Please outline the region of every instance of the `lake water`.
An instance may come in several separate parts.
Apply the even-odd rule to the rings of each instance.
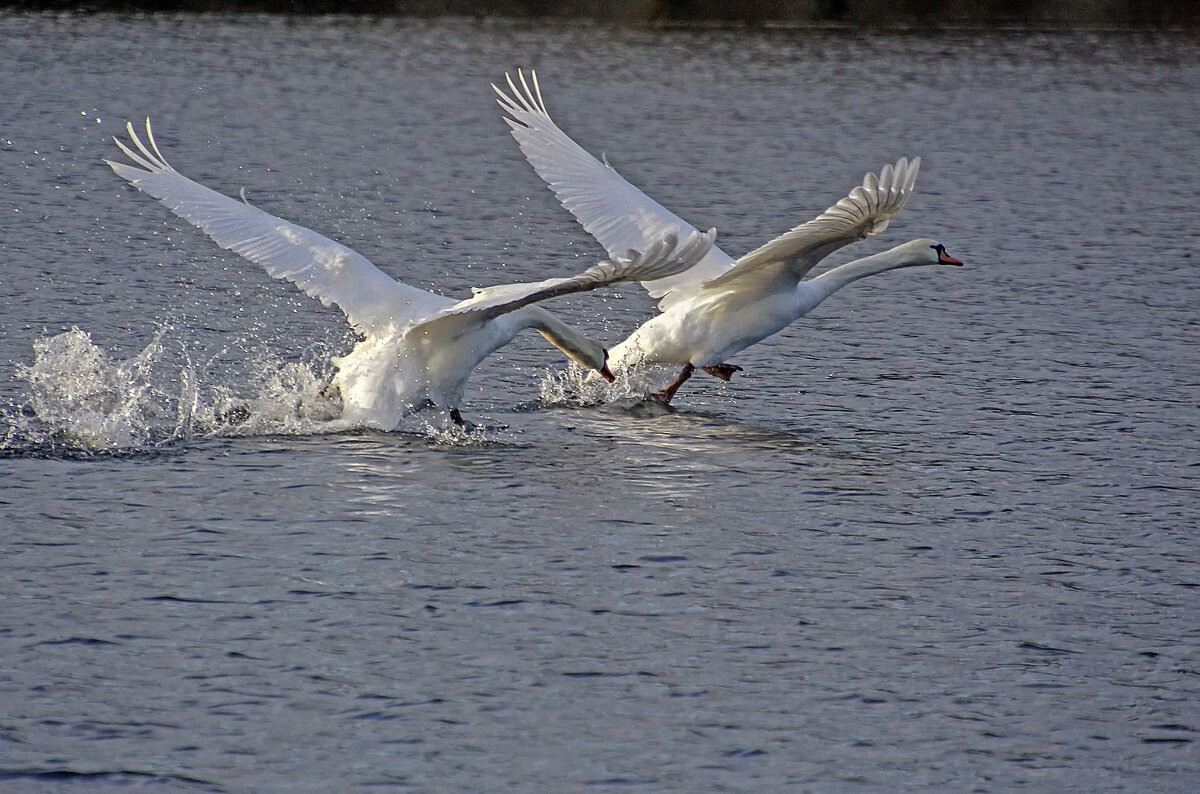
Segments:
[[[187,792],[416,791],[1192,792],[1200,778],[1200,446],[1200,255],[1195,153],[1200,149],[1200,51],[1190,38],[1113,34],[890,35],[730,29],[625,30],[591,25],[370,19],[1,15],[0,240],[0,523],[3,527],[0,641],[0,790],[17,793],[138,789]],[[400,432],[325,433],[302,407],[353,339],[341,316],[231,255],[114,176],[104,163],[125,120],[152,116],[162,150],[182,173],[350,244],[401,280],[441,291],[572,273],[601,254],[521,159],[488,86],[514,67],[536,67],[551,111],[567,132],[685,219],[719,228],[722,247],[736,256],[820,211],[870,171],[905,154],[925,158],[916,196],[883,236],[846,250],[840,261],[920,236],[938,237],[967,267],[910,269],[855,284],[783,333],[743,352],[732,384],[697,376],[664,412],[636,400],[652,374],[609,403],[584,400],[558,354],[534,334],[519,337],[473,376],[463,412],[488,428],[469,437],[415,420]],[[556,302],[561,317],[616,342],[654,308],[636,286]]]

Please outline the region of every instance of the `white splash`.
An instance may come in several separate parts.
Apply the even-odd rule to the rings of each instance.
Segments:
[[[161,356],[165,328],[159,329],[151,343],[134,358],[124,361],[113,360],[91,341],[90,335],[76,327],[67,332],[34,342],[34,364],[19,368],[17,373],[31,385],[28,411],[41,423],[46,438],[100,450],[143,447],[151,442],[154,394],[150,382],[150,372]]]
[[[616,382],[610,383],[592,376],[590,372],[573,364],[565,371],[550,373],[543,377],[540,384],[540,403],[547,407],[587,407],[631,400],[643,401],[649,392],[654,390],[652,386],[655,368],[643,368],[627,369],[620,372]]]
[[[93,342],[90,334],[78,328],[33,342],[34,363],[18,368],[17,374],[29,384],[28,403],[9,413],[9,428],[0,448],[46,447],[87,452],[145,451],[198,437],[276,433],[296,435],[331,431],[341,411],[340,401],[327,394],[328,380],[304,363],[256,360],[255,376],[245,383],[233,383],[222,373],[207,374],[195,365],[186,351],[168,353],[165,341],[171,329],[163,326],[142,351],[130,359],[115,358]]]
[[[149,452],[197,439],[236,436],[277,435],[311,435],[362,430],[341,418],[342,406],[337,390],[329,386],[333,368],[323,351],[310,351],[320,363],[282,361],[258,350],[240,349],[247,357],[237,368],[252,375],[234,374],[214,359],[196,364],[182,341],[173,340],[170,326],[160,327],[143,350],[131,358],[121,359],[107,352],[79,327],[33,342],[34,362],[17,368],[17,375],[30,386],[24,403],[0,409],[0,418],[6,426],[0,433],[0,454],[66,455],[119,454]],[[442,412],[424,411],[408,416],[396,430],[441,445],[486,444],[496,438],[496,429],[478,425],[465,433]]]

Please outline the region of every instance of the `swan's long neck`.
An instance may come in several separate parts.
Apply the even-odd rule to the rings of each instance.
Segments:
[[[894,249],[843,264],[806,282],[819,291],[821,301],[848,284],[863,278],[896,269],[920,264],[900,255]]]
[[[529,327],[536,330],[552,344],[573,360],[587,368],[596,368],[603,365],[605,358],[604,349],[599,343],[583,334],[551,313],[539,307],[527,307],[523,310],[529,314]]]

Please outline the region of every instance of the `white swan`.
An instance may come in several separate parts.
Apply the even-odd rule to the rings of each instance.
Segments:
[[[708,252],[716,231],[685,233],[682,245],[672,233],[596,265],[575,276],[525,284],[500,285],[476,290],[473,298],[458,301],[393,280],[358,253],[319,234],[200,185],[172,169],[158,149],[147,118],[145,144],[130,124],[125,125],[135,149],[114,138],[118,146],[137,166],[105,160],[117,174],[205,232],[218,244],[262,266],[272,276],[290,281],[326,305],[336,304],[363,338],[348,355],[332,359],[338,370],[331,384],[340,390],[345,423],[394,430],[402,417],[429,404],[447,410],[455,423],[464,424],[459,407],[468,377],[484,358],[511,340],[521,329],[535,329],[573,360],[612,381],[603,347],[533,303],[553,297],[626,281],[653,278],[688,268]]]
[[[696,368],[726,381],[741,368],[725,362],[731,355],[779,331],[853,280],[902,267],[931,264],[962,265],[935,240],[921,238],[873,256],[845,264],[808,281],[801,280],[821,259],[845,245],[881,232],[911,195],[921,160],[901,158],[894,166],[885,166],[878,177],[868,173],[862,184],[815,219],[793,229],[736,260],[715,246],[696,266],[666,278],[642,281],[663,312],[642,325],[610,352],[610,365],[624,367],[640,363],[683,365],[679,378],[653,396],[667,404]],[[511,95],[494,85],[513,135],[528,161],[580,223],[609,251],[642,245],[665,234],[684,234],[694,228],[634,187],[606,163],[600,163],[557,127],[547,112],[535,74],[531,71],[532,87],[518,71],[519,86],[506,74]]]

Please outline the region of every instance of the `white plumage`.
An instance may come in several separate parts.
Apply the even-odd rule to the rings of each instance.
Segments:
[[[726,363],[728,357],[786,327],[844,285],[863,277],[906,266],[930,264],[962,265],[935,240],[920,238],[878,255],[839,266],[809,281],[802,280],[819,261],[840,247],[883,231],[912,195],[921,160],[902,158],[876,174],[868,173],[862,183],[816,218],[798,226],[736,260],[714,246],[696,266],[664,278],[642,281],[652,296],[659,297],[660,314],[643,324],[610,352],[612,365],[675,364],[685,368],[676,381],[654,396],[667,403],[697,367],[726,381],[740,368]],[[695,228],[657,203],[572,141],[549,117],[534,73],[528,82],[520,71],[516,81],[506,75],[510,94],[495,86],[513,134],[528,161],[577,220],[608,250],[641,245],[659,235],[695,233]]]
[[[176,214],[204,230],[216,243],[262,266],[272,276],[289,281],[324,304],[338,306],[363,338],[348,355],[332,359],[338,370],[332,384],[339,389],[344,408],[342,417],[347,423],[393,430],[403,416],[429,404],[448,410],[455,421],[462,423],[459,407],[468,377],[483,359],[528,327],[537,330],[570,358],[610,379],[604,348],[535,304],[545,299],[626,281],[671,275],[691,266],[710,250],[716,231],[667,234],[616,254],[577,275],[529,284],[503,285],[477,290],[475,296],[461,302],[393,280],[359,253],[324,236],[198,184],[173,169],[159,151],[147,119],[145,143],[127,123],[132,147],[117,139],[116,144],[136,165],[106,160],[118,175],[157,199]]]

